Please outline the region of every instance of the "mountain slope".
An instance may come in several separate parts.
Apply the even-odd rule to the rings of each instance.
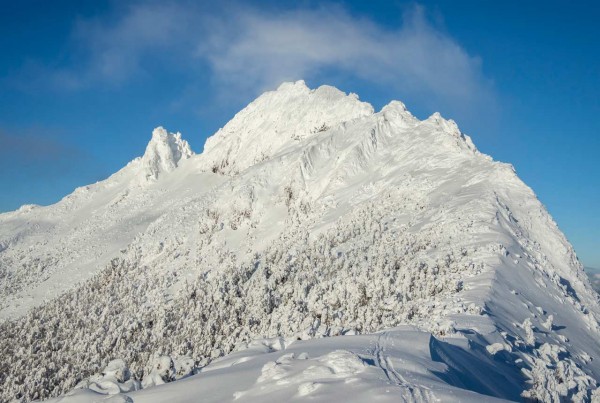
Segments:
[[[132,241],[135,236],[177,202],[165,197],[165,192],[184,194],[192,191],[190,183],[185,184],[170,182],[163,187],[159,178],[186,162],[193,154],[188,145],[178,134],[169,134],[162,128],[156,128],[143,157],[135,159],[124,168],[106,180],[92,185],[79,188],[55,205],[44,207],[29,205],[10,213],[0,214],[0,277],[2,284],[0,291],[0,318],[23,315],[29,308],[68,289],[78,282],[88,279],[91,275],[104,266]]]
[[[337,361],[334,346],[344,351],[342,361],[355,369],[338,379],[364,374],[361,391],[379,387],[377,372],[399,385],[407,375],[430,391],[418,399],[431,400],[458,393],[466,400],[479,400],[483,396],[515,400],[521,395],[542,400],[590,400],[600,378],[599,303],[570,245],[539,201],[511,168],[478,152],[468,136],[437,114],[420,122],[395,100],[375,114],[370,106],[329,86],[311,90],[299,81],[260,96],[207,142],[203,153],[195,156],[179,136],[156,131],[145,155],[105,181],[79,190],[54,206],[27,208],[0,216],[0,267],[3,284],[3,316],[14,318],[2,324],[2,398],[57,396],[120,356],[139,380],[150,375],[146,366],[154,354],[189,355],[203,366],[257,338],[278,336],[306,340],[295,344],[322,362]],[[429,346],[409,359],[435,377],[425,377],[409,365],[403,371],[392,371],[378,349],[360,345],[378,343],[379,335],[366,335],[403,325],[414,329],[388,333],[398,349],[389,355],[390,362],[406,358],[412,344]],[[203,376],[218,364],[211,363],[197,376],[162,388],[185,401],[187,394],[203,390]],[[312,375],[313,386],[303,386],[304,394],[324,399],[341,388],[320,389],[323,379]],[[269,386],[275,395],[257,394],[260,389],[238,395],[243,400],[290,396]],[[130,394],[134,401],[154,398],[150,389]],[[288,358],[284,366],[294,373],[305,364]],[[331,350],[326,350],[314,339],[329,335]],[[273,361],[278,369],[280,356],[255,359]],[[71,398],[95,399],[82,391]],[[295,376],[294,394],[304,381]],[[338,335],[360,333],[362,338]],[[23,316],[27,307],[39,307]],[[252,379],[260,386],[260,373]],[[59,297],[42,304],[42,298]]]

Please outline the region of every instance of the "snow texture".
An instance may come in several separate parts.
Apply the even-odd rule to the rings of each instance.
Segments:
[[[202,154],[195,155],[181,136],[156,128],[145,154],[106,180],[79,189],[51,207],[29,206],[0,215],[0,401],[56,398],[62,402],[86,402],[107,398],[125,402],[192,401],[368,401],[494,401],[498,400],[589,401],[600,398],[597,389],[600,372],[600,305],[572,248],[530,188],[519,179],[512,167],[481,154],[454,122],[435,114],[421,122],[396,100],[377,112],[356,97],[327,86],[312,90],[301,82],[287,83],[259,97],[208,140]]]

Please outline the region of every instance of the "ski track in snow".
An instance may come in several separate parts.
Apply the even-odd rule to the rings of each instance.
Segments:
[[[379,334],[373,353],[376,365],[380,367],[388,381],[400,388],[400,397],[403,401],[412,403],[431,402],[438,400],[432,392],[426,388],[412,385],[406,381],[400,372],[396,371],[393,365],[391,357],[386,354],[386,347],[390,342],[393,346],[394,339],[390,338],[390,332],[384,331]]]

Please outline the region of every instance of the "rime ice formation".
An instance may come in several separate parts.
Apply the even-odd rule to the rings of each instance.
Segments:
[[[178,165],[181,160],[187,159],[194,155],[187,141],[183,140],[180,133],[174,134],[168,133],[163,127],[158,127],[153,131],[151,140],[147,146],[144,156],[142,158],[142,162],[147,178],[157,179],[160,174],[173,171]]]
[[[79,189],[53,206],[26,207],[0,216],[0,368],[1,400],[59,397],[60,402],[94,401],[114,392],[113,400],[138,402],[237,401],[480,401],[535,399],[543,401],[589,401],[600,398],[597,388],[600,377],[600,306],[573,249],[533,192],[518,177],[512,167],[480,153],[454,122],[435,114],[421,121],[395,100],[380,111],[330,86],[310,89],[298,81],[261,95],[207,141],[203,154],[194,155],[185,141],[158,128],[144,154],[104,181]]]

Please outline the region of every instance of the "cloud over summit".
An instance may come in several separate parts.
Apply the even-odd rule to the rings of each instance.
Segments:
[[[364,17],[357,17],[339,5],[262,10],[257,7],[231,3],[224,9],[207,9],[200,5],[184,2],[168,3],[139,2],[123,6],[117,6],[110,14],[76,20],[68,47],[68,62],[50,69],[45,75],[60,89],[77,90],[98,86],[122,86],[133,80],[154,79],[154,70],[160,67],[161,73],[180,74],[190,78],[190,85],[200,81],[210,84],[217,93],[253,96],[286,80],[306,79],[316,82],[325,82],[331,77],[342,77],[390,89],[399,94],[427,101],[429,106],[455,104],[474,105],[491,94],[491,82],[483,75],[479,58],[471,55],[452,38],[429,21],[422,6],[413,6],[404,12],[401,23],[394,27],[384,26]]]
[[[367,19],[354,17],[340,7],[325,7],[317,9],[305,9],[276,13],[247,9],[212,22],[206,41],[200,42],[198,54],[208,60],[216,77],[224,82],[240,87],[269,88],[282,81],[317,76],[323,71],[339,70],[343,74],[356,77],[374,84],[390,86],[400,90],[462,102],[468,102],[489,90],[489,84],[481,72],[480,60],[468,54],[459,44],[429,23],[422,7],[414,7],[404,14],[402,25],[394,30],[380,26]]]

